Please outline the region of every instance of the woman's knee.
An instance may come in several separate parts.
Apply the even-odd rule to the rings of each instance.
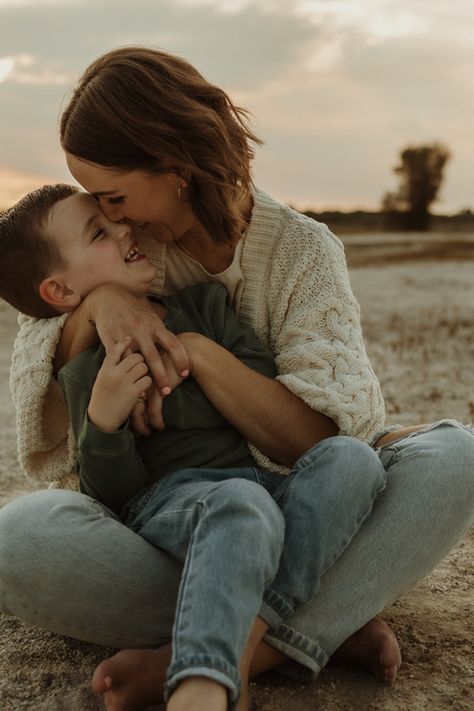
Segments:
[[[474,506],[474,432],[470,429],[454,422],[447,422],[430,431],[436,448],[436,455],[437,467],[445,474],[451,489],[462,495],[468,505]]]

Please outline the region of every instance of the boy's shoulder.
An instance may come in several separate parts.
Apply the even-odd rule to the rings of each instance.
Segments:
[[[105,349],[102,344],[98,344],[79,354],[61,368],[58,374],[58,380],[63,386],[66,381],[73,381],[86,388],[92,389],[96,378],[105,357]]]

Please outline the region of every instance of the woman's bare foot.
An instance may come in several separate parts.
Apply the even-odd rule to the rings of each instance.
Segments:
[[[222,685],[208,678],[202,677],[190,677],[183,680],[177,687],[171,696],[166,707],[167,711],[225,711],[228,707],[228,693],[226,688]]]
[[[171,646],[167,645],[158,649],[122,650],[112,657],[99,664],[93,675],[92,682],[92,689],[94,693],[103,695],[106,711],[134,711],[144,706],[163,701],[163,690],[166,672],[171,658]]]
[[[364,669],[380,680],[391,685],[395,680],[401,664],[401,655],[397,639],[391,629],[382,619],[374,618],[345,641],[331,657],[330,663],[340,666]]]

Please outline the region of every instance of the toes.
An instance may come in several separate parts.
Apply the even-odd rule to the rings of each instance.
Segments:
[[[397,676],[398,668],[395,664],[394,666],[385,669],[384,679],[385,683],[390,684],[388,685],[393,685]]]
[[[98,666],[94,672],[91,682],[92,691],[96,694],[104,694],[108,692],[112,687],[112,680],[111,675],[107,673],[107,669],[106,662]]]

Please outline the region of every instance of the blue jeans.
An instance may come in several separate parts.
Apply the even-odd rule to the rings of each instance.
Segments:
[[[0,610],[52,631],[109,647],[155,647],[170,640],[182,567],[173,557],[136,535],[104,507],[80,493],[61,490],[44,490],[15,499],[0,511]],[[267,640],[301,665],[316,673],[348,637],[428,574],[449,552],[468,530],[474,518],[474,437],[470,429],[454,423],[438,423],[431,428],[398,441],[382,449],[379,454],[387,475],[387,487],[376,499],[371,512],[340,557],[324,573],[318,593],[268,634]]]
[[[379,458],[369,446],[353,438],[337,437],[320,442],[299,460],[288,477],[252,468],[220,470],[186,469],[167,476],[134,501],[123,518],[126,525],[150,543],[166,551],[184,565],[179,591],[173,630],[172,659],[167,675],[166,692],[167,697],[184,677],[206,676],[226,685],[232,703],[239,697],[239,661],[257,613],[271,626],[279,625],[317,592],[323,573],[341,553],[370,512],[376,495],[385,485],[385,473]]]

